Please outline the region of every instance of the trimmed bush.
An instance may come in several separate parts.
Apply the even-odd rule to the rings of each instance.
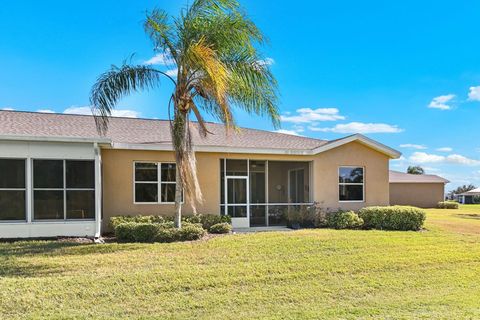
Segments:
[[[123,222],[125,223],[120,223],[116,225],[115,230],[115,235],[118,242],[135,242],[135,236],[134,236],[137,223],[131,222]]]
[[[338,229],[353,229],[361,227],[363,224],[363,219],[358,216],[355,212],[351,211],[337,211],[339,212],[334,212],[327,214],[327,221],[326,223],[328,227]]]
[[[202,214],[198,214],[196,215],[183,217],[185,222],[194,223],[200,223],[202,227],[206,230],[209,230],[211,226],[212,226],[219,223],[226,223],[231,224],[231,217],[226,215],[222,215]]]
[[[442,209],[459,209],[459,203],[454,201],[442,201],[437,203],[437,208]]]
[[[114,230],[119,224],[128,223],[142,223],[165,224],[169,224],[172,228],[174,224],[173,220],[174,218],[170,216],[165,217],[161,216],[151,216],[138,215],[136,216],[116,216],[110,218],[110,225]],[[231,216],[225,216],[206,214],[199,214],[191,216],[186,216],[182,217],[182,223],[199,224],[203,229],[207,230],[212,226],[219,223],[226,223],[231,224]]]
[[[201,239],[206,233],[206,232],[200,225],[194,224],[189,224],[185,223],[185,224],[182,228],[178,230],[178,240],[181,241],[191,241]]]
[[[393,230],[399,230],[403,231],[412,230],[420,230],[422,227],[426,217],[426,214],[424,210],[415,207],[405,206],[378,206],[374,207],[367,207],[359,210],[358,214],[360,218],[362,218],[364,222],[364,227],[368,229]]]
[[[198,240],[204,236],[206,232],[200,224],[184,223],[181,229],[177,229],[173,227],[173,223],[147,223],[125,222],[117,225],[115,229],[115,234],[118,242],[138,242],[142,243],[163,242],[186,241]]]
[[[211,226],[208,231],[213,234],[226,234],[231,232],[232,230],[232,226],[229,224],[225,222],[221,223],[218,223]]]
[[[143,215],[131,216],[126,215],[128,216],[115,216],[110,218],[110,224],[113,229],[115,229],[117,225],[124,223],[130,222],[137,223],[164,223],[168,221],[170,221],[161,216],[153,216],[151,215],[147,216]]]

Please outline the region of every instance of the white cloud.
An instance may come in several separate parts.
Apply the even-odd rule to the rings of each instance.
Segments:
[[[381,123],[370,123],[352,122],[345,124],[338,124],[333,127],[329,128],[325,128],[309,127],[309,129],[313,131],[325,132],[346,133],[344,134],[353,133],[360,133],[364,134],[371,133],[398,133],[404,131],[396,125],[392,125]]]
[[[5,107],[0,110],[9,111],[13,111],[16,109],[9,107]]]
[[[169,53],[159,53],[149,59],[143,62],[144,65],[170,65],[175,64],[175,62]]]
[[[463,165],[474,166],[480,165],[480,160],[471,159],[461,155],[457,154],[452,154],[447,156],[431,154],[428,154],[424,152],[416,152],[411,155],[409,159],[410,161],[418,164],[431,163],[459,164]]]
[[[407,148],[421,150],[427,149],[427,147],[423,145],[415,144],[401,144],[400,147],[403,148]]]
[[[474,86],[469,88],[468,100],[473,101],[480,101],[480,86]]]
[[[35,112],[46,113],[55,113],[55,111],[48,109],[40,109]]]
[[[454,150],[450,147],[440,147],[442,148],[437,148],[436,151],[443,152],[451,152]]]
[[[86,115],[92,115],[92,111],[90,106],[83,106],[79,107],[75,106],[73,106],[66,109],[65,109],[63,113],[67,114]],[[132,110],[123,109],[113,109],[111,115],[117,117],[122,117],[135,118],[139,117],[140,113],[136,111]]]
[[[346,118],[340,115],[338,108],[320,108],[316,109],[306,108],[301,108],[296,110],[297,114],[295,115],[289,115],[287,114],[281,115],[281,121],[286,122],[297,123],[312,123],[322,121],[332,121],[343,120]]]
[[[293,135],[297,136],[301,135],[296,131],[294,130],[280,129],[273,132],[279,133]]]
[[[430,108],[438,109],[443,110],[447,110],[451,109],[450,103],[456,96],[453,94],[447,94],[449,95],[444,95],[433,98],[433,99],[428,106]]]
[[[424,163],[437,163],[445,161],[445,157],[443,156],[432,154],[428,154],[424,152],[415,152],[410,156],[409,160],[412,162],[421,164]]]
[[[275,62],[276,61],[272,58],[268,57],[267,58],[260,60],[257,61],[257,64],[261,66],[269,66],[274,64]]]
[[[480,160],[471,159],[461,155],[455,154],[451,154],[453,155],[448,155],[446,158],[447,162],[457,164],[461,164],[465,165],[474,166],[480,165]]]

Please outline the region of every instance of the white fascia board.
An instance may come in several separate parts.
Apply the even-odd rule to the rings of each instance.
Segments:
[[[194,151],[197,152],[225,153],[237,153],[260,154],[276,154],[299,155],[314,155],[313,150],[294,150],[286,149],[264,148],[233,147],[221,146],[194,146]],[[173,151],[173,146],[170,144],[147,144],[149,145],[142,144],[138,144],[112,143],[112,149],[137,150],[167,151]]]
[[[107,144],[111,144],[111,140],[107,138],[95,138],[73,137],[51,136],[46,137],[44,136],[37,136],[15,135],[0,135],[0,140],[11,141],[27,141],[50,142],[61,142],[84,143],[92,143]]]

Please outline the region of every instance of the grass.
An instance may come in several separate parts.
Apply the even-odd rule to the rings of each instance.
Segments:
[[[313,230],[232,235],[199,242],[168,244],[119,244],[91,245],[46,241],[6,243],[0,244],[0,319],[206,319],[480,319],[480,206],[462,206],[460,210],[428,210],[427,231],[411,232]]]

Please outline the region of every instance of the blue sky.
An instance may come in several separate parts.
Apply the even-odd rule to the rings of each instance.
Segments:
[[[480,185],[480,142],[477,136],[480,113],[480,27],[480,1],[296,1],[294,6],[291,1],[262,1],[246,0],[241,3],[270,40],[270,45],[262,50],[280,85],[280,107],[283,117],[282,130],[311,137],[327,139],[337,138],[355,132],[361,132],[403,152],[403,159],[391,162],[391,168],[403,171],[410,164],[420,164],[430,173],[440,174],[451,180],[449,189],[459,184],[470,183]],[[142,28],[145,10],[160,6],[175,15],[186,1],[129,1],[125,0],[79,1],[27,1],[5,0],[0,11],[0,109],[84,112],[88,104],[89,91],[97,76],[112,64],[119,64],[133,53],[135,62],[142,63],[154,57],[151,45]],[[119,115],[165,118],[167,100],[172,89],[166,80],[159,91],[136,94],[121,101]],[[268,121],[236,112],[239,125],[273,130]],[[168,66],[157,66],[169,70]]]

